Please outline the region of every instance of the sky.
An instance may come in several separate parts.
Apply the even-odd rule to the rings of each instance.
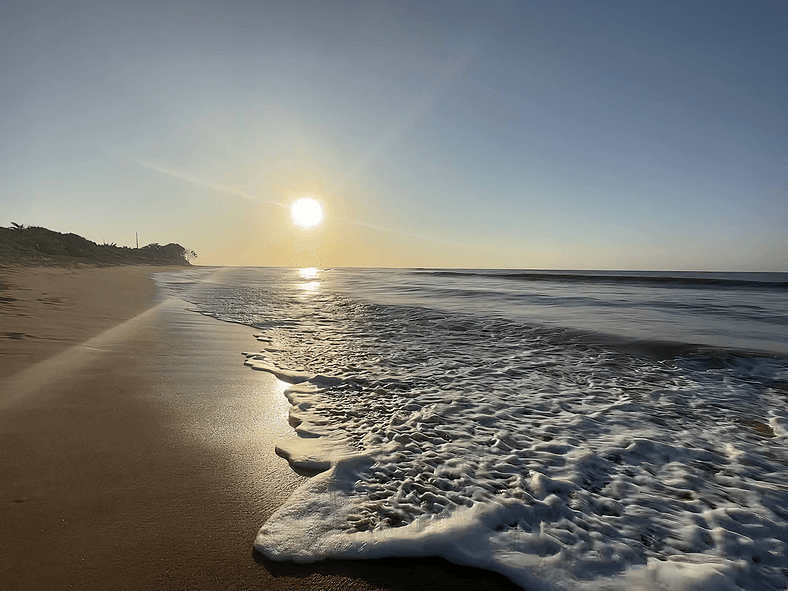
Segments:
[[[630,1],[352,2],[11,0],[0,5],[0,227],[13,222],[80,234],[98,243],[127,245],[176,242],[198,253],[197,264],[218,265],[788,271],[788,1]],[[290,220],[289,205],[301,196],[315,198],[325,210],[324,222],[312,229],[299,228]]]

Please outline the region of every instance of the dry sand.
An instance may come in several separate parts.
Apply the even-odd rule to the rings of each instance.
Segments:
[[[517,589],[501,576],[432,559],[318,563],[314,565],[276,564],[254,555],[251,547],[258,528],[303,480],[273,451],[275,441],[290,430],[286,420],[287,405],[278,380],[243,366],[241,352],[256,349],[252,328],[218,322],[189,311],[178,299],[156,303],[150,274],[162,268],[128,267],[68,269],[0,267],[0,330],[0,589],[453,589]]]

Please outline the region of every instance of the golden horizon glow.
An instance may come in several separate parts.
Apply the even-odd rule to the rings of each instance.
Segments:
[[[294,223],[300,227],[307,229],[317,225],[323,220],[323,213],[322,208],[318,202],[311,198],[300,198],[291,205],[291,217]]]

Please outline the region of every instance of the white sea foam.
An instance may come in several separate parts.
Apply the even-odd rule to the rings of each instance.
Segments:
[[[309,561],[332,558],[439,555],[453,561],[499,571],[526,588],[617,589],[639,586],[653,589],[786,588],[788,480],[784,464],[771,461],[751,436],[721,435],[702,438],[679,425],[683,418],[663,411],[661,419],[646,429],[643,405],[629,397],[531,392],[529,404],[514,412],[486,397],[481,401],[455,400],[449,403],[408,398],[392,408],[391,399],[382,403],[391,412],[374,428],[365,421],[361,406],[340,393],[297,387],[297,393],[289,393],[299,427],[305,426],[317,462],[332,469],[311,479],[259,532],[255,547],[270,558]],[[331,414],[343,414],[342,430],[357,442],[355,455],[343,444],[343,453],[335,456],[334,441],[323,457],[314,437],[332,433]],[[658,404],[681,395],[678,390],[660,392]],[[359,420],[351,427],[346,417],[355,415]],[[675,427],[683,441],[675,442]]]
[[[571,332],[529,326],[512,319],[399,306],[362,303],[318,289],[307,295],[273,288],[262,280],[251,289],[218,287],[193,299],[204,312],[260,326],[261,353],[248,353],[246,363],[293,385],[284,391],[292,405],[293,436],[276,449],[298,470],[315,473],[261,528],[254,546],[274,560],[314,561],[323,559],[437,555],[461,563],[499,571],[527,589],[557,589],[784,590],[788,585],[788,427],[786,364],[782,359],[691,357],[663,362],[575,340]]]

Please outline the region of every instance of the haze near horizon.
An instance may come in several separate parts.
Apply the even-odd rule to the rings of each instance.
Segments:
[[[0,72],[5,86],[0,98],[0,226],[16,222],[133,246],[136,231],[142,244],[176,242],[199,253],[199,264],[279,266],[377,266],[788,271],[788,118],[784,114],[788,82],[788,7],[785,2],[539,3],[229,2],[221,1],[127,3],[78,0],[70,3],[35,1],[0,6]],[[323,210],[321,223],[296,225],[291,218],[291,204],[302,198],[315,199]]]

